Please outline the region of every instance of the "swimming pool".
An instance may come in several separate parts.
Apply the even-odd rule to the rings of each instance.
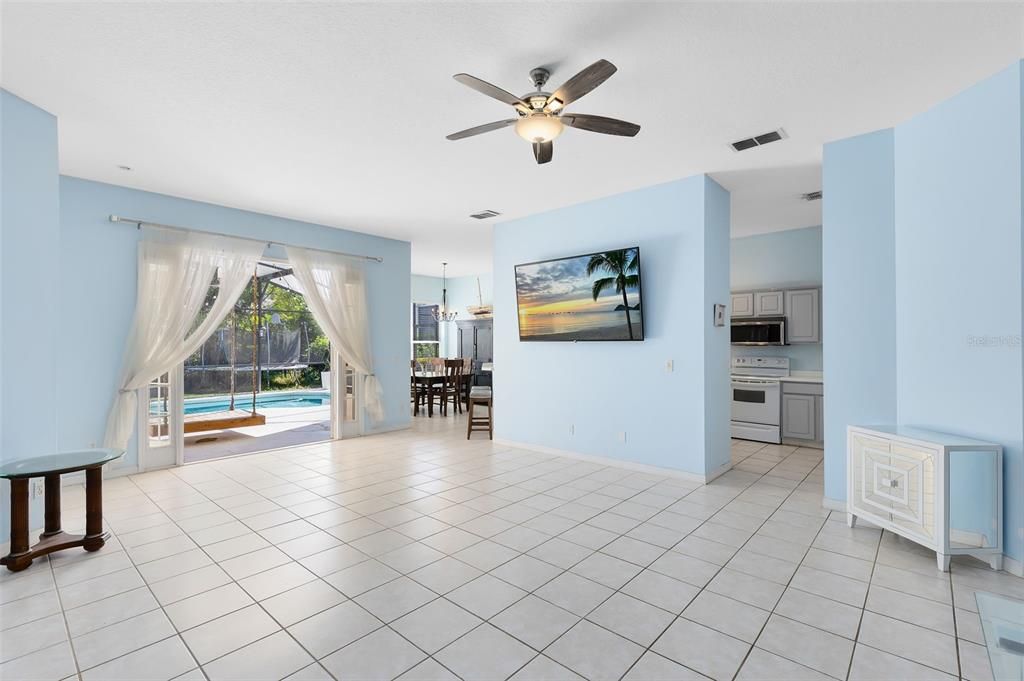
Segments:
[[[289,391],[275,392],[257,393],[256,400],[256,408],[310,408],[330,405],[330,391]],[[228,410],[230,405],[230,398],[226,395],[217,395],[209,397],[189,398],[184,401],[184,414],[208,413]],[[251,411],[254,397],[250,394],[235,394],[235,410]]]

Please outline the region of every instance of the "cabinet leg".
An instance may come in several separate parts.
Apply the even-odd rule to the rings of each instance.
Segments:
[[[951,556],[946,554],[937,553],[937,566],[940,571],[945,572],[949,572],[950,568],[950,560]]]
[[[856,525],[856,515],[847,512],[846,516],[847,522],[849,528],[854,528]]]
[[[999,571],[1003,570],[1003,554],[991,554],[989,557],[988,562],[992,570]]]

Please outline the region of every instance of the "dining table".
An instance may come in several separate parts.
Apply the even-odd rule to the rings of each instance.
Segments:
[[[433,416],[433,400],[434,390],[443,386],[445,379],[445,372],[438,370],[417,369],[412,371],[411,379],[418,385],[425,387],[426,393],[427,413],[429,418]],[[419,415],[420,409],[419,399],[416,399],[414,406],[414,415]]]

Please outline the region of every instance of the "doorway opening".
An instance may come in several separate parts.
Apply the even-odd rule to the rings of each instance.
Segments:
[[[302,291],[285,262],[260,261],[253,275],[252,284],[243,291],[228,317],[184,364],[180,373],[181,406],[180,411],[181,463],[187,463],[329,440],[341,431],[333,428],[332,354],[329,342],[306,305]],[[216,281],[208,298],[211,303],[216,294]]]

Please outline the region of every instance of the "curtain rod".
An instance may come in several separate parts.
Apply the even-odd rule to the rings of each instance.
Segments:
[[[256,239],[202,229],[193,229],[132,218],[110,214],[109,221],[113,223],[125,223],[134,224],[139,230],[144,225],[165,229],[186,232],[197,232],[219,236],[263,242],[270,246],[275,245],[289,247],[302,248],[309,250],[324,252],[381,263],[385,260],[379,256],[371,256],[324,249],[311,248],[283,242]]]

